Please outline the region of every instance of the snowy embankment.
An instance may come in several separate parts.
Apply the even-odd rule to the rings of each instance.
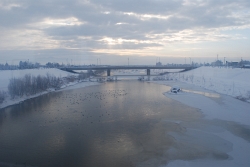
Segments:
[[[182,82],[191,84],[210,90],[217,92],[217,93],[229,95],[238,98],[242,100],[250,100],[250,69],[230,68],[208,67],[201,67],[196,69],[182,73],[173,73],[169,75],[175,80],[181,81]]]
[[[180,145],[194,143],[208,149],[211,147],[219,152],[223,150],[224,144],[217,146],[220,141],[221,140],[232,145],[232,150],[224,150],[228,154],[228,159],[224,160],[217,160],[211,157],[189,160],[177,159],[160,167],[168,167],[187,166],[198,167],[203,166],[207,167],[211,166],[218,167],[224,166],[231,167],[241,166],[244,167],[248,167],[250,163],[249,155],[250,153],[249,134],[250,121],[250,104],[242,101],[249,101],[250,83],[250,69],[238,69],[211,67],[200,67],[200,68],[190,71],[182,73],[169,74],[167,78],[172,80],[170,81],[151,81],[154,82],[170,86],[177,86],[181,87],[183,91],[177,94],[169,92],[165,92],[164,95],[170,98],[192,107],[199,109],[203,114],[205,119],[224,121],[228,125],[231,123],[238,126],[233,126],[232,129],[219,126],[211,124],[212,129],[206,129],[208,125],[203,127],[185,127],[186,131],[185,133],[172,133],[168,134],[175,138],[176,145]],[[239,135],[231,130],[238,127],[244,127],[238,130],[240,131]],[[174,147],[170,149],[169,153],[176,149]]]
[[[11,78],[23,78],[26,74],[30,74],[32,76],[39,76],[37,75],[45,76],[48,74],[54,76],[62,78],[71,76],[76,74],[74,74],[57,69],[52,69],[54,68],[47,69],[41,68],[40,69],[36,69],[16,70],[6,70],[0,71],[1,80],[0,81],[0,91],[3,91],[8,92],[8,85]],[[28,99],[40,96],[41,95],[54,91],[56,90],[54,89],[49,89],[49,90],[42,92],[38,93],[34,95],[27,96],[25,95],[21,97],[16,97],[13,99],[11,99],[10,95],[7,94],[7,96],[3,102],[3,103],[0,104],[0,108],[3,108],[11,105],[16,104]],[[93,85],[97,85],[99,83],[93,82],[86,82],[80,81],[82,82],[75,81],[73,82],[67,83],[61,86],[61,89],[56,91],[72,89],[89,86]]]

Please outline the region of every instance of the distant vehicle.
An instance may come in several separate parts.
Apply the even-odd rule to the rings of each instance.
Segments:
[[[180,88],[176,86],[171,88],[171,92],[174,93],[180,92]]]

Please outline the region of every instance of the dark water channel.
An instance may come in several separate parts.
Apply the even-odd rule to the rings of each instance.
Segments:
[[[57,166],[88,167],[108,167],[117,166],[121,167],[136,166],[157,166],[166,163],[170,160],[179,159],[190,159],[189,153],[172,157],[167,155],[166,151],[173,147],[177,147],[174,137],[167,134],[172,132],[177,133],[181,133],[186,131],[185,127],[177,122],[187,125],[203,118],[200,111],[165,97],[162,93],[168,91],[169,87],[144,82],[132,81],[123,81],[121,82],[105,83],[101,85],[84,88],[52,93],[28,100],[20,104],[0,110],[0,166],[40,166],[53,167]]]

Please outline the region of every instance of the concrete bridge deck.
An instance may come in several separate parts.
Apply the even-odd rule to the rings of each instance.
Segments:
[[[110,76],[110,72],[111,70],[126,69],[124,70],[131,69],[143,69],[147,70],[147,75],[150,75],[150,70],[153,69],[184,69],[181,71],[187,71],[195,68],[197,67],[189,66],[185,66],[181,65],[177,66],[155,66],[139,65],[135,65],[133,66],[87,66],[71,67],[59,68],[62,70],[74,73],[76,73],[75,70],[107,70],[107,76]]]

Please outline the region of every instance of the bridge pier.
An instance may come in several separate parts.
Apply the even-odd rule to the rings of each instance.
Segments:
[[[110,76],[110,73],[111,69],[107,69],[107,76]]]
[[[147,69],[147,74],[149,77],[150,73],[150,69]]]

